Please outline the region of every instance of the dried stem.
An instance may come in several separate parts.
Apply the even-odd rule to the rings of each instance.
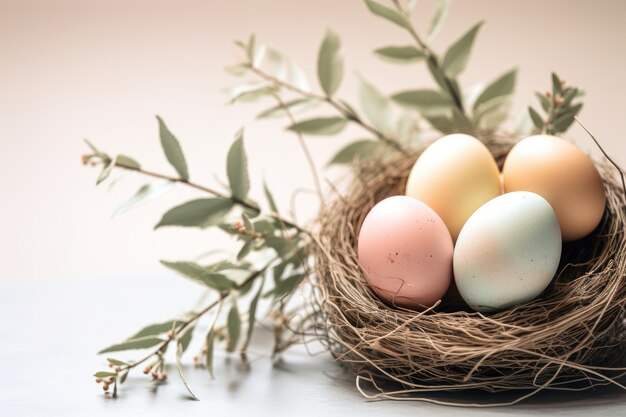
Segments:
[[[293,132],[297,135],[299,143],[305,156],[310,169],[321,206],[324,208],[325,204],[324,198],[319,177],[313,158],[301,132],[297,131]],[[291,124],[295,124],[296,121],[292,113],[279,94],[273,94],[274,97],[285,112]]]
[[[250,64],[246,64],[247,68],[261,78],[272,83],[278,87],[282,87],[303,97],[316,100],[327,103],[338,111],[344,118],[357,124],[372,134],[379,140],[392,147],[404,155],[408,155],[408,151],[399,143],[394,139],[381,132],[348,109],[345,105],[331,97],[305,91],[295,86],[277,78]]]
[[[452,81],[445,73],[437,56],[427,44],[418,34],[410,20],[410,15],[400,2],[395,0],[393,2],[398,11],[404,15],[408,24],[407,30],[419,48],[426,56],[433,68],[440,72],[446,91],[452,99],[460,115],[467,121],[469,121],[465,111],[462,99],[458,94],[452,83]]]
[[[121,367],[118,373],[128,371],[145,362],[151,358],[158,355],[162,355],[165,351],[170,343],[175,340],[178,334],[183,334],[188,329],[190,325],[194,323],[199,319],[225,300],[233,291],[238,291],[253,281],[264,273],[278,258],[275,257],[270,260],[264,267],[254,272],[250,275],[241,283],[236,286],[233,290],[226,292],[221,292],[218,299],[208,305],[185,321],[183,321],[181,326],[176,329],[170,336],[156,347],[157,348],[141,359],[130,364]]]
[[[585,131],[591,138],[604,156],[618,171],[621,179],[622,187],[624,191],[624,196],[626,199],[626,183],[623,171],[620,167],[606,152],[595,137],[586,127],[580,120],[576,115],[574,118],[576,121]]]
[[[222,198],[229,198],[234,202],[244,207],[254,210],[258,210],[258,207],[247,201],[232,196],[228,196],[212,188],[184,179],[146,170],[140,167],[126,165],[116,161],[116,167],[143,174],[144,175],[156,178],[163,179],[184,184],[192,188],[194,188]],[[310,234],[310,232],[298,225],[294,223],[282,218],[275,214],[271,214],[271,216],[280,222],[305,234]]]

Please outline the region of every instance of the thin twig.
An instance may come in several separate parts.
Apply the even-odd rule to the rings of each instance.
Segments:
[[[626,183],[623,171],[620,167],[606,152],[595,137],[586,127],[580,120],[577,115],[574,118],[576,121],[585,131],[591,138],[604,156],[617,170],[619,172],[624,193],[624,198],[626,198]]]
[[[325,204],[324,198],[319,177],[313,158],[301,132],[296,129],[294,132],[298,138],[298,140],[306,159],[310,169],[318,196],[320,201],[321,207],[324,208]],[[291,124],[295,126],[296,121],[292,113],[279,94],[274,94],[273,96],[284,110]]]
[[[342,104],[331,97],[318,94],[306,91],[277,78],[250,64],[246,64],[248,69],[261,78],[274,84],[279,87],[282,87],[303,97],[316,100],[327,103],[338,111],[344,118],[357,124],[372,134],[378,139],[405,155],[410,154],[402,145],[392,138],[379,131],[348,109]]]
[[[462,99],[457,93],[457,91],[454,87],[450,78],[445,73],[437,56],[429,46],[420,37],[410,21],[410,14],[405,9],[399,1],[395,0],[393,2],[398,11],[404,15],[408,25],[407,29],[419,48],[426,54],[428,60],[434,68],[435,68],[442,74],[443,82],[448,93],[452,99],[460,114],[466,121],[469,121],[465,111]]]
[[[215,307],[222,302],[234,291],[238,291],[257,278],[267,270],[278,258],[274,257],[262,268],[254,272],[233,289],[227,292],[221,292],[219,298],[185,321],[181,322],[182,324],[171,336],[158,345],[156,349],[141,359],[125,366],[121,368],[120,372],[128,371],[143,363],[149,359],[156,355],[163,354],[170,342],[176,340],[176,335],[181,334],[192,324]]]
[[[188,186],[208,193],[219,197],[231,199],[235,203],[247,208],[254,210],[259,210],[259,208],[247,201],[232,196],[228,196],[218,191],[206,186],[184,179],[146,170],[140,167],[126,165],[122,163],[116,162],[116,167],[122,168],[127,170],[136,172],[148,176],[156,178],[163,179],[184,184]],[[280,218],[277,214],[271,214],[271,216],[282,223],[303,233],[310,234],[310,232],[298,225],[285,219]]]

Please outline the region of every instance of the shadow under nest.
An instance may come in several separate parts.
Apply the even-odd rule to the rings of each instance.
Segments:
[[[564,244],[559,268],[550,286],[535,300],[504,311],[488,314],[473,312],[451,290],[434,308],[421,313],[385,304],[372,293],[365,280],[356,255],[357,237],[364,218],[375,204],[386,197],[403,193],[409,171],[424,147],[411,156],[362,164],[344,196],[339,197],[321,213],[314,248],[316,271],[313,285],[318,294],[317,307],[320,313],[321,341],[337,360],[352,367],[357,377],[357,387],[370,398],[413,399],[461,405],[455,401],[432,400],[436,392],[479,390],[490,392],[518,392],[511,400],[483,405],[514,404],[545,389],[578,391],[611,384],[626,389],[620,382],[626,374],[624,363],[626,336],[624,325],[624,309],[626,305],[626,276],[625,196],[614,167],[606,163],[595,162],[605,184],[607,204],[602,221],[592,234],[580,240]],[[500,166],[515,141],[504,135],[490,135],[482,139]],[[375,395],[366,394],[364,386],[374,387]]]

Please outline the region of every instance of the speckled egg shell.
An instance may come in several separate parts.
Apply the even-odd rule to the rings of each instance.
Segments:
[[[467,304],[476,311],[486,312],[500,310],[532,300],[544,291],[554,276],[558,267],[562,248],[560,229],[555,212],[546,200],[537,194],[529,192],[512,192],[498,197],[481,206],[468,220],[461,231],[455,246],[453,264],[455,281],[461,295]]]
[[[377,203],[366,216],[360,230],[358,240],[358,258],[368,284],[377,296],[388,303],[396,306],[419,310],[432,306],[442,297],[451,282],[453,246],[451,236],[441,218],[429,207],[419,200],[405,196],[392,196]]]

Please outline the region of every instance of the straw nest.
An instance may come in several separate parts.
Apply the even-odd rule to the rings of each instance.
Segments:
[[[374,398],[418,399],[442,402],[432,398],[435,392],[477,389],[491,392],[520,390],[508,404],[520,401],[544,389],[584,390],[600,385],[617,384],[626,371],[622,364],[626,336],[624,332],[624,310],[626,303],[626,252],[624,194],[614,167],[604,163],[596,163],[605,183],[607,206],[601,223],[591,235],[578,241],[564,244],[560,266],[553,281],[540,297],[531,302],[498,313],[485,315],[470,310],[455,297],[447,296],[430,310],[420,313],[385,304],[369,290],[358,262],[356,251],[359,229],[368,211],[378,202],[386,197],[403,193],[408,174],[420,151],[409,157],[401,157],[384,163],[374,161],[360,167],[347,192],[321,213],[315,248],[316,270],[314,286],[317,291],[325,344],[336,359],[354,368],[358,388],[365,394],[364,385],[375,388]],[[483,140],[500,165],[514,143],[510,138],[492,136]]]

